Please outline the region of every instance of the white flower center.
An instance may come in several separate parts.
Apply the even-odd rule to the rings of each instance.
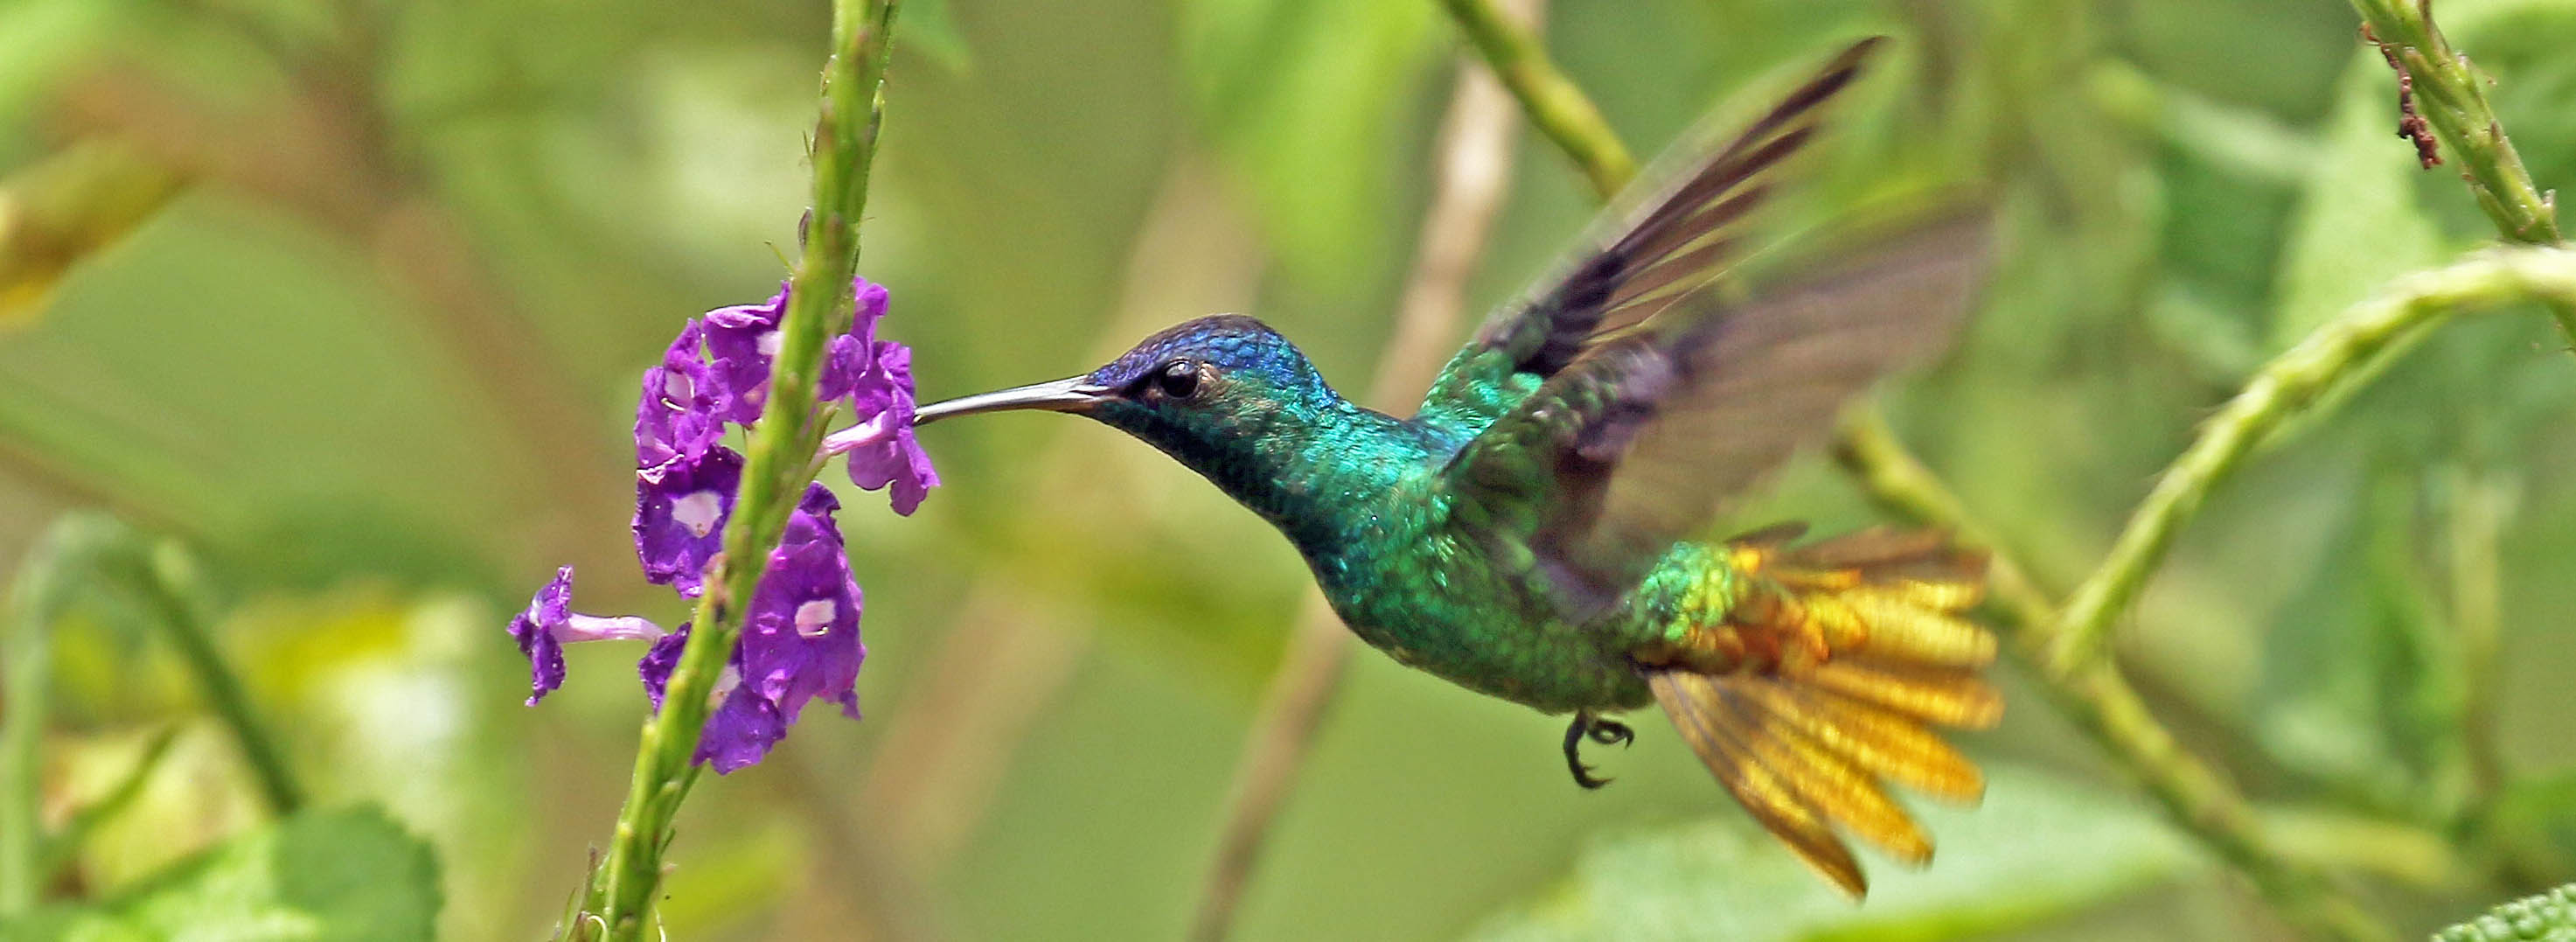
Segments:
[[[782,344],[780,330],[772,329],[759,334],[755,339],[756,350],[763,356],[773,358],[778,354]]]
[[[698,537],[705,537],[713,530],[721,510],[721,496],[714,490],[705,490],[684,495],[672,501],[672,518]]]
[[[829,632],[831,623],[837,615],[837,604],[831,599],[819,599],[803,603],[794,611],[793,624],[798,634],[807,638],[819,637]]]
[[[686,404],[693,396],[693,384],[688,375],[679,371],[674,370],[666,372],[665,394],[675,404]]]

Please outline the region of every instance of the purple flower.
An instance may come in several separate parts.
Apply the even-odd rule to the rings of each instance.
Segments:
[[[705,569],[719,553],[744,470],[743,456],[719,444],[730,425],[756,423],[766,406],[789,291],[785,284],[764,303],[721,308],[684,324],[658,365],[644,371],[636,414],[637,500],[631,533],[647,581],[673,586],[684,598],[702,596]],[[744,615],[745,626],[710,694],[711,712],[694,759],[726,773],[760,761],[812,700],[827,700],[857,719],[856,676],[867,651],[858,634],[864,596],[852,577],[835,515],[840,505],[827,488],[811,483],[765,563]],[[858,424],[826,437],[826,455],[845,455],[852,482],[868,490],[890,487],[896,511],[910,515],[938,479],[912,433],[916,405],[908,347],[874,338],[890,297],[884,287],[854,278],[852,329],[831,339],[817,384],[818,403],[839,404]],[[604,638],[653,639],[636,669],[656,712],[686,646],[690,625],[669,634],[641,618],[597,618],[568,612],[570,569],[566,567],[509,628],[531,662],[535,702],[565,678],[561,643]]]
[[[788,523],[780,545],[772,552],[753,598],[739,652],[744,683],[772,702],[788,723],[796,720],[807,701],[818,697],[841,704],[845,716],[858,718],[855,680],[866,650],[858,634],[863,597],[850,572],[840,534],[832,516],[839,504],[826,487],[812,484]]]
[[[757,763],[783,738],[792,719],[783,717],[774,703],[741,681],[742,649],[738,646],[710,694],[714,706],[704,726],[691,762],[711,765],[721,775]],[[690,634],[687,625],[657,641],[638,665],[638,672],[656,714],[663,706],[669,678],[679,662]]]
[[[563,683],[567,671],[561,648],[564,643],[614,639],[662,639],[665,633],[658,625],[638,617],[598,617],[569,611],[573,568],[561,567],[555,577],[536,592],[527,608],[512,619],[508,629],[521,651],[530,660],[532,673],[532,694],[526,702],[532,706]]]
[[[742,470],[742,456],[722,446],[713,446],[697,457],[683,455],[637,472],[637,506],[631,530],[638,557],[648,582],[672,585],[684,597],[694,598],[702,592],[703,570],[721,548],[722,531],[731,511]]]
[[[710,371],[717,388],[714,394],[718,413],[730,421],[747,426],[758,419],[766,402],[772,363],[781,343],[779,328],[788,298],[788,285],[782,282],[778,291],[762,304],[733,306],[710,311],[705,315],[707,352],[713,360]]]
[[[890,503],[899,515],[910,515],[940,480],[913,433],[915,402],[909,349],[900,343],[874,342],[866,366],[841,365],[856,374],[849,393],[858,424],[825,437],[822,450],[827,455],[845,455],[845,468],[853,484],[870,491],[891,486]],[[845,355],[855,359],[855,350],[836,344],[834,362],[839,365]]]
[[[700,355],[703,332],[700,320],[689,320],[665,353],[662,365],[645,370],[635,426],[638,468],[647,468],[680,457],[695,457],[714,445],[725,431],[711,371]]]

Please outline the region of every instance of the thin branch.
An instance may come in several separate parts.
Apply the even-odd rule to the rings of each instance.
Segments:
[[[1502,86],[1487,71],[1462,67],[1439,141],[1440,162],[1413,269],[1397,313],[1395,331],[1370,383],[1367,400],[1377,407],[1399,410],[1428,387],[1459,333],[1467,281],[1486,244],[1510,178],[1514,109]],[[1347,631],[1318,592],[1309,592],[1280,667],[1264,695],[1236,769],[1228,810],[1202,891],[1190,938],[1213,941],[1228,935],[1261,850],[1346,671],[1353,644]],[[1494,26],[1534,43],[1519,22],[1536,22],[1543,14],[1543,0],[1519,0],[1510,12],[1489,10]],[[1572,101],[1589,109],[1578,93]]]
[[[752,431],[735,507],[724,533],[723,557],[709,569],[708,586],[690,623],[695,627],[670,678],[662,709],[644,723],[629,792],[603,863],[592,881],[583,912],[598,914],[610,938],[630,942],[643,938],[674,816],[696,775],[692,760],[710,709],[710,695],[742,629],[742,620],[751,599],[767,559],[812,475],[817,420],[813,406],[828,337],[846,330],[853,315],[848,290],[857,261],[858,239],[881,115],[882,83],[897,0],[837,0],[814,141],[812,221],[781,324],[769,403]]]
[[[1503,9],[1499,0],[1443,0],[1453,19],[1522,107],[1526,118],[1570,157],[1592,182],[1597,193],[1605,198],[1616,193],[1636,172],[1635,160],[1589,97],[1556,67],[1543,48],[1534,27],[1538,19],[1518,20]]]
[[[2349,0],[2363,20],[2362,35],[2385,55],[2400,86],[2401,134],[2414,142],[2427,169],[2435,162],[2423,133],[2426,124],[2463,166],[2463,178],[2479,206],[2507,241],[2525,244],[2556,244],[2562,241],[2551,192],[2540,190],[2528,173],[2484,92],[2491,81],[2453,48],[2430,17],[2430,0]],[[2576,349],[2576,306],[2553,304],[2548,309],[2572,347]]]
[[[2073,595],[2048,647],[2047,664],[2061,674],[2102,656],[2112,628],[2209,491],[2263,438],[2397,338],[2457,311],[2524,299],[2576,305],[2576,253],[2549,248],[2483,252],[2447,267],[2407,276],[2374,298],[2348,310],[2263,367],[2249,384],[2207,423],[2198,439],[2169,467],[2131,517],[2099,569]]]
[[[213,712],[232,735],[271,812],[283,817],[303,806],[305,795],[270,727],[260,719],[238,675],[224,660],[208,629],[202,605],[205,594],[195,562],[175,541],[164,540],[155,545],[136,540],[125,574],[155,616],[150,622],[176,650]]]
[[[124,530],[105,515],[72,514],[56,522],[36,544],[0,599],[0,921],[26,912],[37,903],[42,889],[44,836],[39,817],[42,739],[50,698],[52,627],[95,567],[94,559],[111,550]]]
[[[2454,49],[2430,19],[2426,0],[2350,0],[2365,22],[2366,36],[2386,54],[2419,113],[2465,168],[2465,178],[2479,204],[2508,240],[2528,244],[2551,244],[2561,241],[2552,196],[2537,189],[2484,94],[2488,80]]]

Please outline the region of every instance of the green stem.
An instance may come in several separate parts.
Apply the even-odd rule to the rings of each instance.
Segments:
[[[39,898],[45,876],[42,857],[45,843],[39,819],[41,758],[40,753],[49,697],[51,628],[69,602],[81,576],[92,569],[92,560],[113,542],[120,528],[104,516],[74,515],[55,524],[31,552],[9,588],[0,616],[0,685],[0,760],[0,923],[32,908]]]
[[[2131,517],[2099,569],[2075,592],[2058,624],[2045,661],[2053,673],[2065,674],[2102,656],[2112,630],[2151,571],[2161,562],[2179,528],[2189,520],[2212,488],[2263,438],[2395,339],[2457,311],[2531,299],[2558,304],[2576,304],[2576,252],[2552,248],[2519,248],[2485,251],[2446,267],[2407,276],[2374,298],[2349,309],[2262,368],[2245,388],[2207,423],[2198,439],[2169,467]]]
[[[691,623],[695,628],[670,678],[663,709],[644,723],[628,795],[603,862],[591,880],[582,912],[598,915],[610,939],[641,940],[676,811],[695,778],[692,760],[707,717],[715,684],[739,637],[744,606],[732,602],[751,599],[763,566],[812,475],[816,431],[815,390],[829,336],[846,330],[852,315],[849,292],[880,118],[883,78],[897,0],[835,0],[830,58],[824,68],[820,111],[813,138],[813,214],[782,322],[769,403],[753,431],[721,559],[712,566]]]
[[[213,710],[233,736],[271,811],[283,817],[302,807],[306,795],[284,759],[284,751],[258,717],[238,676],[225,662],[207,629],[199,600],[203,598],[194,563],[174,541],[148,548],[148,558],[138,560],[134,582],[157,617],[151,620],[178,653]]]
[[[2410,82],[2413,102],[2450,154],[2462,164],[2473,195],[2507,240],[2528,244],[2553,244],[2561,241],[2552,198],[2535,186],[2484,94],[2488,80],[2454,49],[2429,18],[2429,5],[2421,0],[2350,0],[2376,39],[2393,52]]]
[[[2556,244],[2562,241],[2552,195],[2537,188],[2484,93],[2489,80],[2450,44],[2429,16],[2429,0],[2350,0],[2369,33],[2393,59],[2414,107],[2450,155],[2464,167],[2464,178],[2481,210],[2489,216],[2505,240],[2524,244]],[[2548,309],[2571,345],[2576,345],[2576,306],[2557,302]]]
[[[170,725],[154,733],[126,773],[106,794],[74,813],[60,830],[44,837],[39,856],[39,873],[52,874],[78,850],[83,841],[99,827],[132,806],[160,768],[180,730],[178,725]]]
[[[1598,196],[1606,199],[1616,194],[1636,173],[1636,162],[1590,98],[1555,66],[1532,30],[1511,19],[1493,0],[1442,0],[1455,21],[1520,104],[1531,123],[1565,152],[1591,181]]]

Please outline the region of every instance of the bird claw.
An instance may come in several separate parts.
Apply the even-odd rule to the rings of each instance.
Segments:
[[[1634,741],[1633,729],[1618,721],[1601,718],[1591,718],[1586,736],[1595,744],[1628,746]]]
[[[1580,744],[1587,738],[1597,744],[1618,744],[1624,746],[1632,742],[1634,737],[1633,731],[1623,723],[1594,717],[1587,712],[1577,712],[1567,731],[1563,744],[1563,748],[1570,772],[1576,784],[1585,789],[1597,789],[1611,782],[1610,778],[1596,778],[1591,773],[1592,767],[1582,762],[1580,756]]]

